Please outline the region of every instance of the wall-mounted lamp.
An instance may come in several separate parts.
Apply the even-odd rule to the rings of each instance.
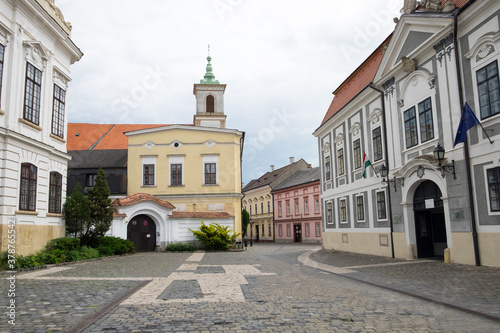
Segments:
[[[380,174],[382,178],[382,183],[394,186],[394,191],[397,192],[396,179],[394,176],[394,180],[389,180],[388,177],[388,168],[383,163],[379,170]],[[387,181],[386,179],[387,177]]]
[[[454,160],[452,160],[452,164],[443,164],[443,162],[445,154],[445,149],[438,143],[433,152],[435,160],[438,162],[438,166],[442,176],[444,178],[446,172],[451,173],[453,174],[453,178],[456,179],[455,166]]]

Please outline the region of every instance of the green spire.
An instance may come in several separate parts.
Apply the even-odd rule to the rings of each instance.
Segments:
[[[212,72],[212,64],[210,63],[211,59],[212,59],[210,55],[208,55],[207,60],[208,62],[206,68],[206,72],[204,76],[204,79],[200,80],[200,83],[203,84],[219,84],[219,80],[215,80],[215,76]]]

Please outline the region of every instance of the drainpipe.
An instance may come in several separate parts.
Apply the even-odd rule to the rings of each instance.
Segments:
[[[466,169],[469,200],[471,215],[471,220],[473,243],[475,259],[475,265],[480,267],[480,258],[478,242],[478,237],[476,223],[475,209],[473,195],[473,189],[471,171],[470,159],[467,135],[465,135],[464,150]],[[458,29],[458,15],[472,3],[476,1],[471,0],[455,12],[454,17],[454,31],[453,36],[454,50],[456,61],[456,68],[460,107],[464,105],[463,97],[462,74],[461,75],[460,61],[458,47],[458,39],[457,35]]]
[[[373,85],[373,81],[367,86],[381,94],[382,106],[382,123],[384,124],[383,129],[384,142],[385,160],[386,165],[389,171],[390,169],[388,157],[388,152],[386,123],[385,110],[385,97],[384,92]],[[395,256],[393,238],[393,226],[392,207],[390,185],[387,186],[388,192],[387,190],[388,196],[388,213],[390,225],[390,236],[391,250],[392,258],[396,257]]]

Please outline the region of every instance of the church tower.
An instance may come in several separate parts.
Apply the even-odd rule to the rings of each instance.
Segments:
[[[203,79],[201,80],[199,84],[194,84],[193,92],[196,98],[196,113],[194,117],[194,125],[199,126],[221,128],[226,128],[226,116],[224,113],[224,95],[226,84],[220,84],[218,80],[215,80],[215,76],[212,71],[212,66],[210,62],[212,58],[208,54],[207,61],[206,72]]]

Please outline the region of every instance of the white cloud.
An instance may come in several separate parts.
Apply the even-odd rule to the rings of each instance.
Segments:
[[[99,123],[191,123],[195,108],[195,100],[192,91],[193,85],[203,78],[206,64],[207,44],[211,45],[212,62],[216,79],[227,84],[225,103],[228,127],[246,131],[243,175],[245,183],[269,170],[269,165],[274,164],[278,168],[288,163],[288,157],[302,158],[317,166],[317,141],[311,134],[319,125],[332,99],[331,92],[387,37],[394,27],[392,17],[397,16],[403,0],[341,1],[318,0],[308,3],[296,0],[191,0],[187,1],[157,0],[136,1],[86,0],[56,0],[67,21],[73,24],[72,40],[84,53],[84,57],[72,67],[72,80],[68,96],[69,121]],[[276,115],[285,112],[291,117],[285,122]],[[273,117],[283,122],[273,126]]]

